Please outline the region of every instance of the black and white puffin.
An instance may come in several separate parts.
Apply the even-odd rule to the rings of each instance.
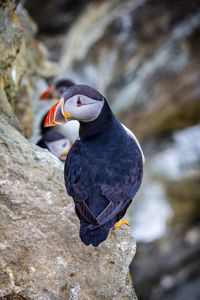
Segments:
[[[47,114],[43,117],[43,118],[41,122],[41,138],[37,143],[38,146],[42,148],[48,149],[51,153],[57,157],[62,161],[65,161],[68,153],[72,145],[72,142],[65,136],[53,128],[44,128],[44,124]]]
[[[58,79],[53,85],[53,86],[48,87],[40,96],[40,100],[43,101],[54,99],[60,99],[61,95],[70,87],[76,84],[71,80],[69,79]]]
[[[47,116],[45,123],[45,127],[61,125],[71,120],[78,120],[80,124],[80,128],[79,133],[80,139],[76,141],[71,148],[66,160],[64,174],[67,192],[74,200],[76,213],[80,221],[80,238],[85,245],[91,244],[96,247],[107,238],[110,230],[122,219],[133,199],[140,187],[143,175],[143,154],[138,142],[114,116],[104,96],[90,86],[82,85],[74,85],[65,92],[59,102],[51,108]]]
[[[38,146],[48,149],[49,151],[61,160],[64,161],[73,143],[77,139],[79,126],[76,121],[71,124],[67,124],[67,126],[63,126],[58,128],[44,128],[44,123],[47,114],[46,113],[42,119],[40,127],[41,135],[41,139],[37,143]],[[40,100],[44,101],[56,99],[59,99],[64,92],[70,87],[74,85],[75,83],[69,79],[58,79],[52,87],[48,87],[40,96]]]
[[[56,80],[52,87],[48,87],[40,96],[40,100],[42,101],[46,101],[56,99],[60,99],[63,93],[69,88],[75,84],[72,80],[65,78],[60,79]],[[65,137],[72,143],[77,139],[78,135],[79,127],[79,123],[76,121],[74,121],[59,127],[52,129],[56,131]],[[42,122],[42,128],[44,128],[43,123],[44,119]],[[41,132],[43,136],[43,129],[41,129]]]
[[[59,133],[55,131],[48,131],[43,134],[42,138],[38,141],[37,145],[41,147],[41,148],[45,148],[49,150],[52,154],[59,158],[61,161],[65,161],[68,153],[72,145],[69,140]]]

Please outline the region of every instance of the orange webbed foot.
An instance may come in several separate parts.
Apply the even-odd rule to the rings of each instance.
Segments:
[[[126,220],[122,220],[118,222],[114,225],[115,230],[116,229],[118,229],[123,225],[125,225],[130,227],[129,222]]]

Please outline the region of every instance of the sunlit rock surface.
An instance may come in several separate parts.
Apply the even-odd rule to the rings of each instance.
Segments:
[[[6,124],[0,123],[0,226],[1,230],[0,243],[0,297],[7,299],[14,299],[14,296],[19,295],[19,299],[101,299],[136,299],[128,273],[130,263],[135,253],[135,242],[129,230],[125,228],[111,233],[107,241],[97,248],[84,246],[79,239],[79,227],[78,220],[75,214],[73,202],[66,194],[63,177],[63,164],[49,153],[29,143],[13,128]]]

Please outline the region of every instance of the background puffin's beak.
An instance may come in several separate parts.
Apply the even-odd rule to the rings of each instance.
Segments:
[[[63,115],[62,110],[63,112],[62,108],[64,99],[62,97],[49,111],[46,118],[44,123],[44,127],[47,127],[58,126],[66,123],[67,121],[66,117]]]
[[[51,99],[56,98],[55,92],[53,88],[52,87],[48,87],[40,96],[40,100],[42,101]]]
[[[59,158],[61,161],[65,161],[67,157],[68,153],[67,151],[66,151],[62,153]]]

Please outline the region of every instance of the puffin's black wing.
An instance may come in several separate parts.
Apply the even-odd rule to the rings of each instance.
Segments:
[[[65,164],[65,171],[64,171],[66,190],[67,188],[67,193],[74,198],[75,197],[77,201],[81,201],[86,200],[88,196],[87,191],[87,189],[84,189],[82,184],[82,180],[83,176],[81,176],[83,171],[81,160],[81,150],[80,148],[81,146],[79,141],[76,141],[69,151]]]
[[[87,172],[83,169],[81,159],[81,145],[80,141],[76,141],[70,150],[66,160],[64,176],[65,176],[65,184],[68,194],[73,197],[75,201],[76,211],[78,216],[83,218],[89,223],[98,227],[99,223],[97,219],[91,211],[85,201],[87,200],[90,194],[90,190],[87,181]]]
[[[126,201],[134,197],[140,186],[142,180],[143,174],[143,168],[142,155],[136,143],[132,138],[128,137],[128,143],[124,146],[123,150],[112,163],[112,172],[116,175],[112,176],[108,167],[105,171],[109,179],[108,183],[102,185],[102,194],[106,196],[109,200],[113,202]]]
[[[88,176],[88,170],[82,167],[82,162],[85,157],[81,158],[81,141],[76,141],[69,153],[65,165],[65,183],[68,194],[74,198],[76,207],[83,218],[95,228],[103,225],[116,216],[121,215],[123,211],[126,212],[127,208],[130,204],[130,199],[134,197],[140,186],[142,180],[143,170],[142,157],[139,149],[130,137],[127,145],[123,148],[123,152],[119,153],[113,158],[111,163],[107,165],[106,162],[103,174],[103,178],[101,186],[101,194],[109,201],[109,203],[96,218],[86,203],[87,199],[90,197],[91,189]],[[88,166],[89,168],[89,161]]]
[[[105,172],[104,174],[106,183],[102,184],[101,189],[103,197],[104,196],[109,200],[109,204],[104,210],[98,217],[97,219],[101,226],[103,225],[115,217],[116,217],[116,221],[120,220],[126,212],[126,211],[132,200],[139,188],[141,184],[143,173],[143,168],[142,157],[139,149],[135,146],[135,142],[130,138],[130,142],[121,154],[117,155],[117,159],[112,161],[112,167],[105,167]],[[98,226],[90,226],[90,229],[96,229]]]

